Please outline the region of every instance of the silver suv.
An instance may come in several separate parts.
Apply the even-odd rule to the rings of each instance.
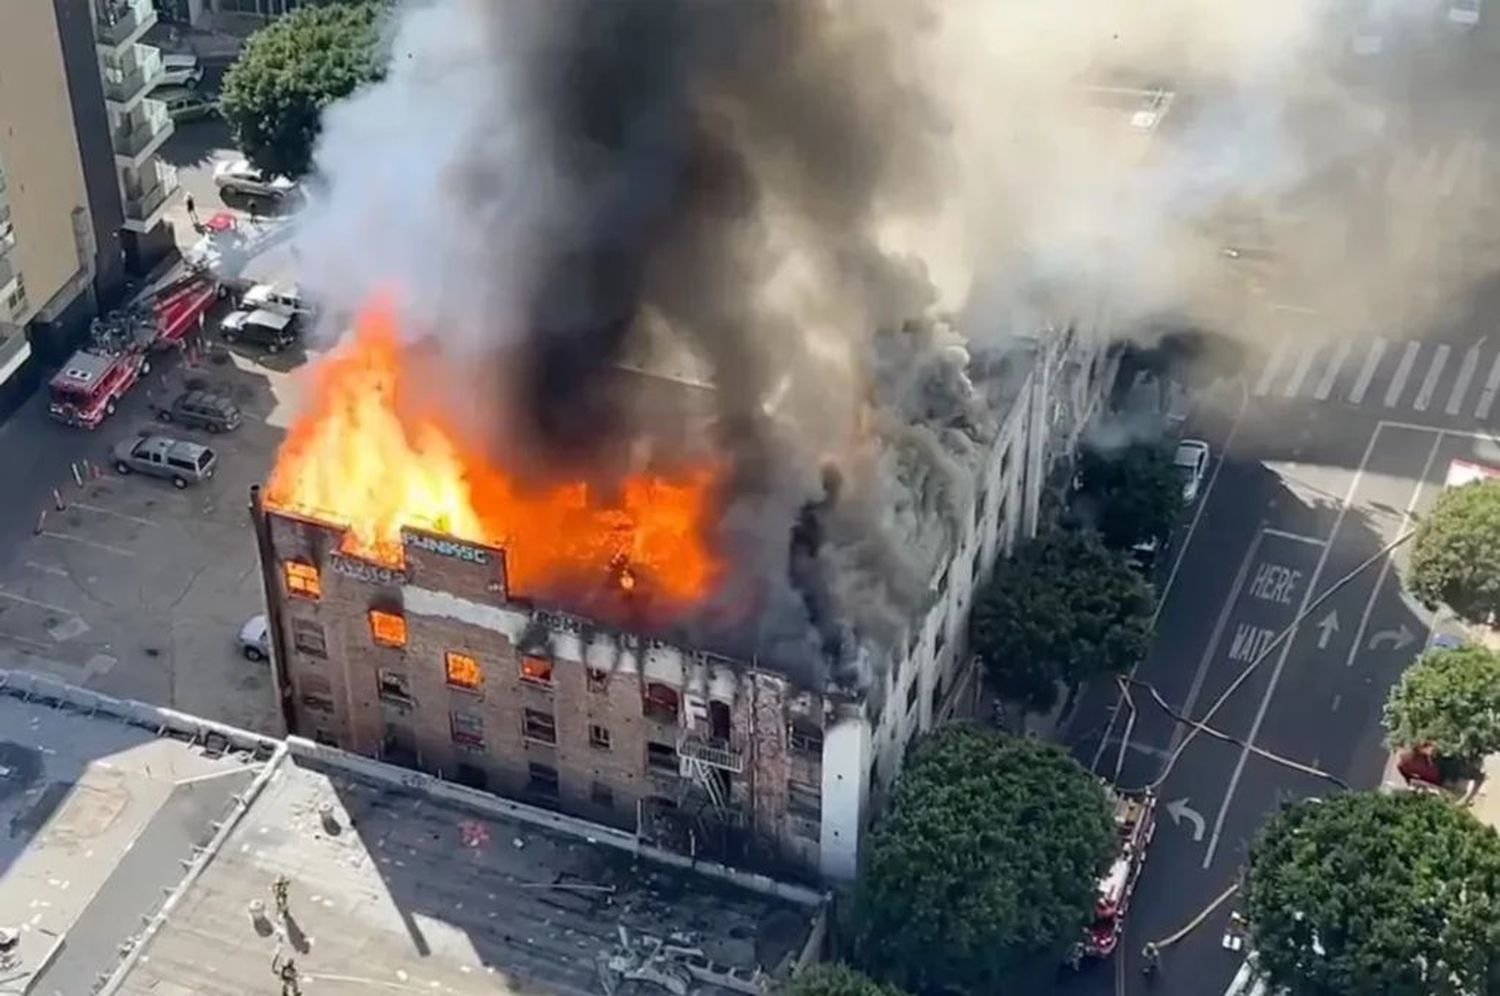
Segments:
[[[121,475],[137,472],[170,480],[175,487],[181,489],[212,477],[218,461],[213,450],[200,444],[157,434],[144,434],[136,438],[124,440],[116,444],[113,450],[114,466]]]

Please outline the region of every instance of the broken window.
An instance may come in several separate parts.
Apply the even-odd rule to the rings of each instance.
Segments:
[[[941,707],[944,689],[941,675],[939,675],[932,689],[930,702],[932,721],[937,723]]]
[[[523,735],[526,739],[547,744],[556,744],[556,738],[555,717],[550,713],[529,708],[523,710]]]
[[[917,702],[919,694],[919,675],[914,675],[912,680],[908,688],[906,699],[906,706],[909,713]]]
[[[670,686],[659,682],[647,683],[643,701],[643,713],[647,718],[661,722],[676,722],[679,714],[680,700],[677,691]]]
[[[452,739],[455,743],[466,746],[483,748],[485,741],[483,719],[479,715],[454,709],[450,714],[450,731]]]
[[[587,668],[587,687],[589,692],[601,694],[607,693],[609,684],[610,672],[606,670],[595,668]]]
[[[947,620],[945,612],[937,628],[935,637],[934,654],[935,658],[940,655],[946,645],[947,637]]]
[[[823,731],[812,723],[799,720],[792,723],[789,728],[789,743],[792,750],[798,752],[821,757],[823,746]]]
[[[283,563],[286,585],[289,594],[317,600],[321,596],[320,576],[317,567],[308,563],[288,560]]]
[[[612,788],[608,785],[597,780],[592,782],[590,796],[591,800],[595,805],[607,808],[613,808],[614,798]]]
[[[473,656],[450,650],[445,653],[445,672],[447,684],[452,687],[468,690],[477,690],[480,684],[482,676],[481,667]]]
[[[328,678],[320,674],[306,674],[299,680],[300,700],[303,706],[311,710],[327,713],[333,712],[334,708],[331,683]]]
[[[379,695],[382,700],[394,701],[400,704],[410,704],[412,700],[408,676],[404,673],[390,669],[380,669],[378,673],[378,683]]]
[[[316,622],[311,620],[292,618],[293,648],[311,656],[326,659],[327,655],[325,638],[323,628]]]
[[[536,762],[531,762],[528,768],[528,790],[532,793],[550,798],[556,798],[559,794],[559,776],[557,771],[554,767]]]
[[[553,663],[549,658],[529,654],[521,656],[520,663],[520,676],[523,680],[537,684],[550,687],[553,681]]]
[[[407,641],[407,630],[404,616],[397,612],[372,609],[367,613],[372,641],[378,645],[400,648],[405,646]]]
[[[472,764],[464,763],[459,763],[456,768],[455,779],[459,784],[469,787],[482,790],[487,788],[488,779],[486,771],[482,768]]]
[[[601,725],[594,724],[589,726],[589,742],[591,747],[607,750],[611,748],[611,735],[609,730]]]
[[[679,765],[677,752],[673,746],[652,741],[647,742],[647,765],[650,770],[664,773],[679,774]]]
[[[788,795],[788,813],[803,819],[817,821],[821,820],[821,792],[818,785],[790,778],[787,783]]]

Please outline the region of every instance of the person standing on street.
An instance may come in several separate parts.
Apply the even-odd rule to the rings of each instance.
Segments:
[[[202,227],[197,216],[195,201],[190,192],[185,198],[185,205],[187,214],[195,231],[201,231]]]

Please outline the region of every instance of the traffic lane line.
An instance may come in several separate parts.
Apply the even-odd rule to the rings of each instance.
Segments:
[[[1441,439],[1439,430],[1390,429],[1378,424],[1370,435],[1365,452],[1349,483],[1330,542],[1318,562],[1298,615],[1382,546],[1374,536],[1352,542],[1343,529],[1369,529],[1364,516],[1347,517],[1350,507],[1384,508],[1389,501],[1404,507],[1420,483],[1412,483],[1429,464],[1434,434]],[[1309,662],[1309,646],[1313,654],[1327,654],[1316,647],[1320,634],[1316,627],[1326,609],[1320,604],[1318,613],[1309,617],[1261,667],[1272,666],[1270,678],[1260,696],[1247,741],[1255,744],[1283,673],[1295,648],[1299,664]],[[1250,752],[1247,746],[1241,752],[1217,811],[1202,865],[1210,868]],[[1378,568],[1371,564],[1364,574],[1348,582],[1373,585]],[[1325,604],[1332,605],[1336,597],[1349,601],[1348,589],[1342,589]],[[1385,540],[1395,539],[1394,531]],[[1411,454],[1416,445],[1416,460]]]

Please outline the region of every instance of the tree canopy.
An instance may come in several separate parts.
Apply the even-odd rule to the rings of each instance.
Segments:
[[[1430,651],[1408,668],[1390,692],[1383,714],[1389,745],[1395,749],[1430,742],[1442,756],[1472,761],[1500,749],[1500,656],[1478,645]]]
[[[1486,621],[1500,610],[1500,480],[1487,480],[1444,490],[1416,532],[1410,557],[1409,584],[1412,591],[1427,604],[1445,603],[1461,617],[1475,621]]]
[[[383,72],[378,43],[378,26],[386,5],[375,0],[360,0],[323,6],[303,6],[279,18],[252,36],[238,59],[225,74],[219,110],[231,126],[237,145],[256,167],[296,179],[309,171],[324,108],[379,77]]]
[[[971,644],[1001,695],[1035,710],[1049,709],[1055,702],[1059,683],[1073,688],[1092,675],[1125,672],[1146,654],[1150,638],[1151,589],[1122,554],[1107,549],[1093,532],[1058,530],[1044,534],[1020,547],[1012,558],[1000,560],[991,579],[977,595],[971,618]]]
[[[1307,800],[1287,807],[1269,822],[1252,848],[1245,886],[1247,909],[1261,969],[1291,996],[1479,996],[1500,991],[1500,837],[1467,812],[1430,793],[1345,792],[1325,801]]]
[[[1059,748],[1030,739],[1007,737],[965,725],[941,728],[917,746],[871,839],[865,867],[855,891],[851,934],[855,962],[872,975],[917,993],[954,986],[972,992],[1029,992],[1024,980],[1032,973],[1052,973],[1092,916],[1097,882],[1113,854],[1115,828],[1102,786]]]
[[[1182,479],[1173,462],[1173,450],[1169,445],[1156,443],[1136,443],[1120,449],[1087,449],[1082,452],[1079,471],[1082,487],[1078,503],[1100,533],[1105,544],[1115,549],[1127,549],[1144,540],[1168,535],[1182,512]]]
[[[807,968],[797,973],[788,990],[788,996],[905,996],[900,989],[877,982],[843,964],[818,964]]]

